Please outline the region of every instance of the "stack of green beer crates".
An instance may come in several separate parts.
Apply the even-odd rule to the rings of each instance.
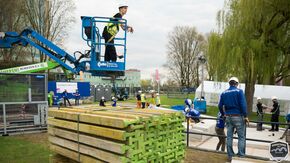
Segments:
[[[48,128],[50,147],[55,152],[80,162],[132,162],[145,163],[150,162],[155,163],[180,162],[183,160],[185,151],[185,137],[183,133],[184,129],[182,123],[185,119],[182,113],[170,110],[148,109],[114,108],[104,108],[89,107],[85,108],[65,108],[58,110],[49,110]]]

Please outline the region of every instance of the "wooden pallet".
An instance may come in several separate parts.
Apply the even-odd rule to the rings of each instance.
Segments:
[[[89,159],[108,162],[138,162],[143,163],[152,162],[177,162],[183,159],[185,148],[182,122],[184,121],[184,117],[182,113],[168,110],[142,109],[117,108],[100,108],[88,107],[83,109],[75,108],[66,108],[59,110],[53,110],[49,111],[48,125],[49,139],[53,150],[60,154],[71,158],[77,161],[84,162]],[[64,152],[59,152],[62,148]]]

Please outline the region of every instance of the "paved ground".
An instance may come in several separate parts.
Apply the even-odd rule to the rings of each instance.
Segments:
[[[261,140],[274,141],[280,140],[279,138],[281,137],[284,131],[284,128],[282,131],[282,129],[278,132],[270,132],[266,129],[262,131],[256,131],[256,128],[251,127],[253,128],[247,128],[246,134],[247,138],[257,139]],[[266,158],[270,158],[269,149],[269,143],[258,142],[252,141],[247,141],[246,146],[246,154],[248,155],[261,157]],[[203,136],[191,135],[190,137],[190,141],[189,146],[196,147],[204,149],[213,150],[215,150],[216,145],[218,142],[218,138],[216,137]],[[215,134],[214,128],[215,124],[213,120],[201,120],[204,122],[200,124],[191,124],[190,126],[190,130],[196,132]],[[234,140],[234,151],[237,152],[237,140]],[[244,161],[238,160],[235,162],[242,162]],[[287,159],[289,162],[290,158]],[[233,135],[236,136],[238,135]]]

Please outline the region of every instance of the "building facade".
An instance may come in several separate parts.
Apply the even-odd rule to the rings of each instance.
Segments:
[[[120,77],[116,78],[115,82],[115,86],[119,88],[140,88],[141,86],[141,71],[136,69],[129,69],[125,71],[125,76]],[[73,81],[79,82],[83,81],[84,82],[90,82],[91,85],[109,85],[113,86],[113,83],[110,77],[103,77],[93,76],[89,73],[83,73],[83,75],[77,75]]]

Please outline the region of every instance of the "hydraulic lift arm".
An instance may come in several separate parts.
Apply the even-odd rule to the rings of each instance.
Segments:
[[[81,16],[82,24],[82,35],[83,40],[87,42],[87,44],[90,49],[83,53],[78,51],[71,55],[66,52],[55,44],[48,40],[32,29],[24,29],[21,33],[13,32],[0,32],[0,48],[12,48],[17,45],[24,46],[30,45],[34,47],[42,52],[49,57],[54,61],[66,69],[70,71],[75,74],[79,74],[80,71],[90,73],[94,76],[106,76],[115,78],[116,77],[124,75],[126,62],[126,43],[127,31],[124,31],[123,37],[115,37],[114,39],[118,43],[105,43],[100,31],[98,24],[103,23],[111,23],[120,24],[127,27],[127,22],[124,18],[117,21],[111,18],[107,17],[95,17]],[[106,45],[112,45],[117,46],[123,49],[123,55],[124,57],[122,61],[112,62],[104,61],[103,57],[101,54],[102,47],[108,46]],[[76,58],[76,54],[78,54],[78,58]]]
[[[35,31],[31,29],[25,29],[19,34],[15,32],[9,32],[3,33],[3,31],[0,35],[0,48],[12,48],[17,45],[23,46],[27,46],[29,44],[39,50],[59,64],[72,72],[78,75],[80,71],[86,71],[84,62],[80,62],[80,59],[82,56],[78,59],[77,59],[66,52],[39,34]]]

